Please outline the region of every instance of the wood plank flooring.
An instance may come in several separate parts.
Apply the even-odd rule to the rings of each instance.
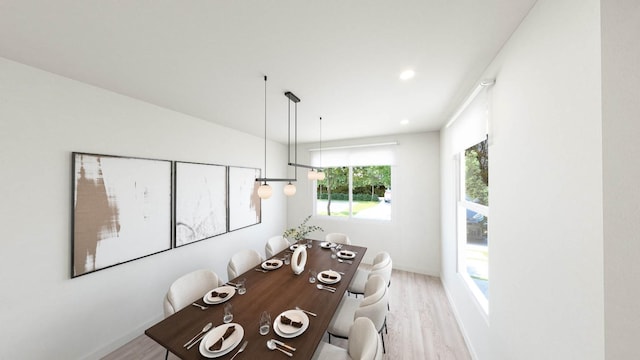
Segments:
[[[443,287],[439,278],[420,274],[394,270],[392,276],[390,291],[391,291],[390,312],[387,319],[388,329],[388,334],[384,334],[386,349],[385,360],[393,360],[397,359],[410,360],[438,359],[443,360],[470,360],[471,358],[452,312]],[[144,360],[151,359],[164,359],[165,349],[143,334],[103,358],[105,360],[134,359]],[[332,343],[346,348],[346,340],[332,338]],[[171,354],[168,359],[179,359]],[[243,360],[239,354],[237,360]],[[324,342],[328,339],[325,334]]]

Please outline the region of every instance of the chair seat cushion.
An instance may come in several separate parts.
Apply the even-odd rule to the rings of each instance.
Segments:
[[[326,342],[321,342],[318,346],[311,360],[351,360],[352,358],[348,355],[348,351],[345,349]]]
[[[328,332],[333,335],[344,338],[348,338],[349,331],[354,321],[354,316],[362,300],[358,300],[351,297],[343,297],[343,298],[334,315],[327,329]]]

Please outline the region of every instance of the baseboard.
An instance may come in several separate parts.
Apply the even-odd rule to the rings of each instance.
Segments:
[[[157,323],[163,319],[162,315],[149,320],[133,329],[114,340],[107,343],[102,346],[94,351],[81,358],[81,360],[99,360],[107,355],[123,346],[137,337],[143,334],[146,329]]]
[[[460,316],[456,306],[447,287],[445,282],[441,278],[441,282],[443,286],[446,296],[448,300],[454,316],[459,327],[464,340],[471,356],[472,360],[478,360],[478,357],[474,348],[467,334],[467,332],[460,318]]]

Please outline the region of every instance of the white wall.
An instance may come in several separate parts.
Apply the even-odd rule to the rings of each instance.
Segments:
[[[321,226],[326,231],[312,234],[313,238],[322,239],[325,234],[331,232],[340,232],[348,234],[353,243],[369,248],[363,260],[370,263],[379,251],[389,251],[394,263],[393,268],[438,276],[440,272],[440,245],[439,144],[439,133],[433,132],[407,135],[400,135],[372,138],[366,138],[323,143],[323,148],[347,145],[372,144],[397,141],[396,152],[396,164],[392,168],[392,220],[388,222],[358,219],[346,220],[342,218],[314,217],[311,223]],[[308,215],[312,214],[313,183],[306,179],[306,169],[299,168],[298,173],[298,193],[288,200],[288,224],[295,227]],[[298,163],[309,164],[309,148],[317,148],[318,144],[299,145]]]
[[[263,253],[266,238],[281,232],[285,225],[286,201],[276,196],[263,204],[263,220],[262,224],[70,280],[71,248],[71,151],[256,167],[262,167],[263,143],[261,139],[0,58],[0,200],[0,227],[3,231],[0,243],[0,325],[0,359],[33,359],[50,358],[63,359],[98,358],[143,332],[149,326],[161,319],[163,297],[170,283],[182,274],[198,268],[211,268],[226,279],[226,264],[231,254],[242,248],[253,248]],[[286,150],[282,145],[269,143],[269,168],[275,171],[284,170]]]
[[[452,172],[448,147],[454,135],[449,131],[442,131],[443,235],[443,280],[477,359],[602,359],[604,355],[603,298],[602,146],[600,78],[600,9],[598,0],[539,0],[485,74],[485,78],[496,77],[496,84],[492,91],[492,116],[490,140],[490,311],[488,321],[483,321],[478,308],[455,272],[455,226],[451,201]]]
[[[604,183],[604,255],[606,359],[640,359],[640,349],[637,345],[637,336],[640,332],[640,309],[638,305],[640,296],[640,267],[637,262],[640,257],[640,243],[638,235],[640,231],[640,192],[637,187],[640,174],[640,163],[637,158],[640,123],[638,116],[640,112],[640,43],[637,38],[640,33],[640,3],[636,0],[601,0],[602,20],[603,151]]]

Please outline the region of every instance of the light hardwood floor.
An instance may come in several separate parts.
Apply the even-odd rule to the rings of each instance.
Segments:
[[[407,360],[423,360],[427,359],[452,360],[467,360],[471,358],[454,317],[443,287],[439,278],[420,274],[394,270],[392,276],[390,291],[391,291],[390,312],[387,320],[388,332],[385,336],[386,353],[383,359],[388,360],[402,359]],[[137,359],[141,360],[154,359],[164,359],[165,349],[143,334],[102,359],[108,360],[125,359]],[[346,340],[332,338],[332,343],[346,348]],[[168,359],[179,359],[171,354]],[[327,341],[326,334],[323,341]]]

